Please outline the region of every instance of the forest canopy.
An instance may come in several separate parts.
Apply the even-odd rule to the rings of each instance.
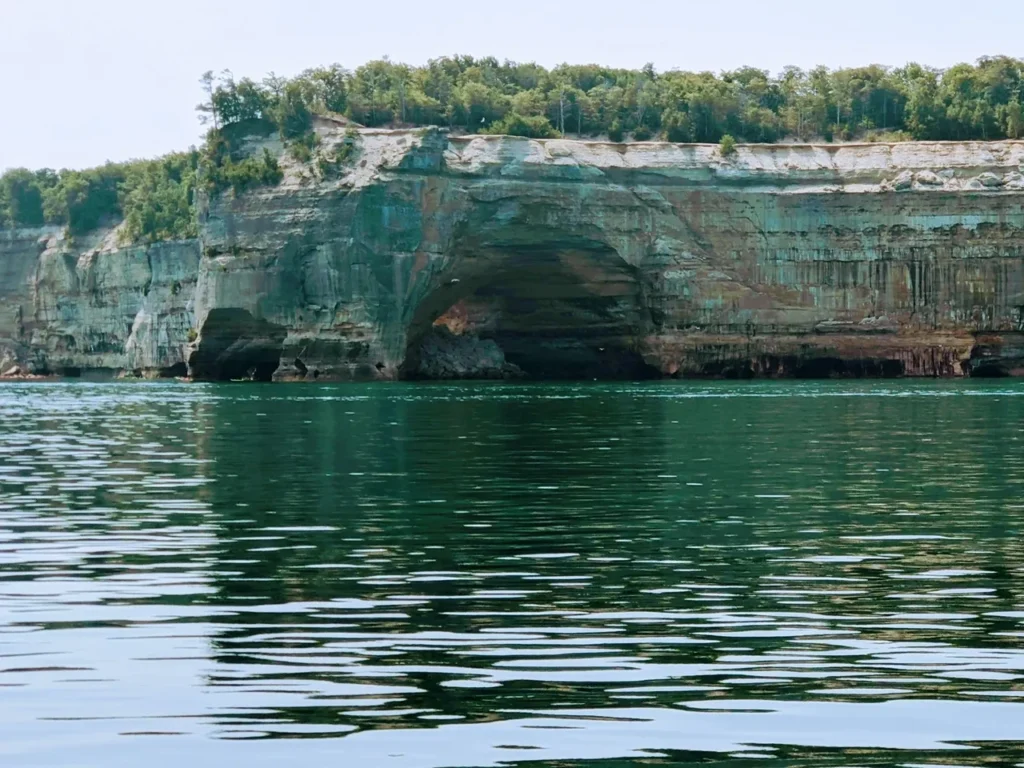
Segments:
[[[369,127],[437,125],[471,133],[493,133],[511,129],[526,134],[600,136],[632,134],[637,139],[658,138],[682,142],[717,142],[726,134],[742,142],[866,140],[881,134],[884,140],[988,140],[1020,137],[1024,132],[1024,62],[1008,57],[992,57],[940,71],[913,63],[896,69],[877,65],[833,70],[821,67],[806,71],[791,66],[776,76],[750,66],[716,75],[710,72],[656,71],[651,64],[635,71],[591,65],[561,65],[550,70],[537,65],[457,55],[433,60],[420,68],[378,59],[351,71],[337,65],[309,70],[290,80],[272,74],[259,83],[244,77],[236,81],[229,72],[205,75],[208,99],[200,108],[216,127],[257,119],[274,121],[284,135],[295,136],[306,130],[311,113],[338,113]]]
[[[58,173],[48,169],[33,172],[25,169],[13,169],[0,176],[0,229],[18,227],[64,226],[73,235],[85,233],[105,223],[114,223],[124,220],[126,239],[131,242],[191,237],[195,235],[193,196],[200,153],[193,150],[185,153],[174,153],[158,159],[113,163],[82,171],[64,169]]]
[[[245,156],[245,134],[278,132],[296,159],[309,162],[317,150],[311,122],[314,114],[339,114],[368,127],[437,125],[458,132],[520,135],[540,138],[571,134],[615,141],[661,139],[676,142],[719,142],[731,148],[735,142],[819,141],[988,140],[1020,138],[1024,133],[1024,61],[1006,57],[991,57],[941,70],[914,64],[893,68],[876,65],[832,70],[787,68],[776,76],[750,66],[723,73],[617,69],[593,65],[562,65],[549,69],[533,63],[500,62],[492,57],[451,56],[416,67],[381,59],[350,70],[339,65],[310,69],[291,79],[271,74],[260,81],[209,72],[200,79],[205,97],[197,108],[208,130],[203,148],[156,159],[106,165],[86,171],[9,169],[0,179],[0,228],[58,225],[77,235],[108,221],[124,220],[125,239],[136,242],[195,236],[194,192],[201,185],[212,192],[278,183],[283,175],[273,155]]]

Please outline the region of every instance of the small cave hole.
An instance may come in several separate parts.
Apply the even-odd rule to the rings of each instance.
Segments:
[[[160,370],[159,374],[161,378],[183,378],[187,377],[188,373],[186,364],[184,362],[180,362]]]
[[[1010,376],[1010,373],[1006,366],[996,362],[987,362],[973,365],[968,372],[971,378],[1005,378]]]

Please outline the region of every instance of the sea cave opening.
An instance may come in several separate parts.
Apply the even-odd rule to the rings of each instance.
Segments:
[[[657,375],[641,356],[638,346],[651,322],[642,297],[642,285],[635,270],[608,248],[554,251],[520,249],[498,260],[465,260],[457,272],[442,277],[433,291],[421,302],[408,329],[406,353],[400,376],[407,379],[462,379],[471,378],[548,380],[643,379]]]
[[[279,366],[285,332],[281,327],[255,317],[247,311],[239,309],[217,309],[209,311],[188,361],[188,368],[191,376],[198,380],[233,381],[271,381],[274,373]]]

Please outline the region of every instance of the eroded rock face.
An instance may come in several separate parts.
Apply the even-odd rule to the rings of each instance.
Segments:
[[[163,242],[150,246],[116,247],[116,233],[106,229],[72,243],[57,228],[0,232],[0,362],[6,359],[26,373],[74,374],[92,372],[113,375],[126,372],[149,376],[184,374],[187,339],[194,322],[190,304],[194,294],[199,262],[198,241]]]
[[[389,379],[409,375],[480,375],[467,361],[487,349],[532,377],[593,378],[664,376],[916,376],[1015,375],[1024,371],[1024,142],[924,143],[817,146],[742,145],[727,159],[714,146],[598,143],[494,137],[454,137],[433,128],[406,131],[364,130],[344,171],[324,179],[283,155],[284,183],[200,203],[200,241],[118,249],[107,240],[71,245],[53,231],[0,233],[0,362],[39,370],[88,369],[166,371],[187,362],[196,378]],[[344,127],[325,120],[318,124],[325,148],[344,139]],[[436,345],[438,323],[463,341]]]
[[[198,323],[217,307],[239,307],[286,330],[279,377],[296,378],[294,359],[327,378],[392,378],[402,375],[409,353],[439,320],[450,328],[453,307],[471,308],[456,331],[496,342],[509,362],[536,376],[843,376],[874,375],[955,376],[977,371],[981,338],[987,355],[1016,354],[1010,335],[1024,329],[1024,145],[1018,142],[811,146],[742,146],[727,160],[714,147],[649,143],[628,145],[494,137],[450,138],[444,131],[363,131],[354,165],[344,177],[328,181],[304,179],[290,166],[282,186],[209,203],[202,218],[204,248],[196,300]],[[327,137],[338,131],[326,123],[319,128]]]

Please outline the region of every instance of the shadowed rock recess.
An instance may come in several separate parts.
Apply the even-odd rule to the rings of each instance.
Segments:
[[[51,230],[0,232],[0,366],[39,372],[124,371],[153,375],[183,372],[200,379],[584,378],[1024,375],[1024,142],[827,145],[741,145],[728,158],[709,145],[623,144],[476,136],[457,139],[438,129],[363,130],[345,167],[325,179],[282,155],[282,184],[199,202],[199,240],[118,249],[111,236],[73,245]],[[326,147],[341,140],[344,127],[323,119],[316,126]]]

